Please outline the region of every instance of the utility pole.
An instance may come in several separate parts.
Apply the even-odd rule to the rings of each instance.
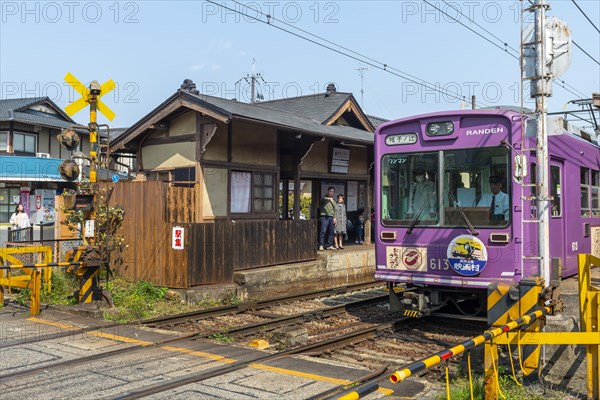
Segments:
[[[549,187],[549,161],[547,128],[547,112],[546,97],[551,95],[551,77],[547,70],[546,61],[546,22],[546,11],[550,6],[543,0],[536,0],[532,7],[535,19],[534,33],[535,51],[535,75],[532,81],[531,97],[535,98],[536,106],[536,131],[537,179],[538,188],[537,195],[538,241],[538,253],[540,257],[538,263],[539,276],[543,277],[546,286],[550,285],[550,260],[549,237],[550,208]]]
[[[253,59],[252,68],[252,75],[247,75],[236,82],[236,86],[241,80],[245,80],[248,84],[249,82],[251,87],[251,92],[250,103],[255,103],[259,100],[263,100],[264,96],[260,93],[257,94],[256,85],[257,80],[260,79],[266,84],[263,78],[261,73],[255,73],[255,59]]]
[[[367,67],[360,67],[356,70],[359,71],[359,75],[361,80],[361,108],[365,109],[364,108],[364,87],[363,89],[364,83],[364,71],[366,71],[370,69]]]

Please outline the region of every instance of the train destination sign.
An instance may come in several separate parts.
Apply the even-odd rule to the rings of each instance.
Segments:
[[[418,138],[416,133],[409,133],[405,134],[395,135],[390,135],[385,138],[385,141],[386,145],[402,145],[413,144],[417,143],[418,139]]]
[[[453,270],[457,273],[464,276],[474,276],[482,272],[486,266],[488,257],[487,250],[483,242],[475,236],[469,235],[460,235],[452,240],[449,245],[447,251],[447,256],[448,262]]]

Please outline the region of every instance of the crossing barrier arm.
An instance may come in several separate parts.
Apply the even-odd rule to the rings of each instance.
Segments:
[[[482,335],[477,336],[449,349],[444,350],[432,356],[427,357],[409,365],[408,366],[393,373],[390,377],[391,383],[399,383],[414,374],[439,364],[444,361],[452,357],[463,353],[468,350],[481,345],[489,341],[521,326],[526,325],[552,312],[551,307],[544,307],[543,309],[537,310],[531,313],[509,322],[506,324],[490,330],[485,331]]]

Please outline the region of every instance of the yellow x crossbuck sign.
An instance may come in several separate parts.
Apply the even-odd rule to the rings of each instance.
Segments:
[[[87,106],[90,93],[89,89],[84,85],[75,77],[70,72],[65,75],[64,80],[76,90],[82,97],[65,107],[65,112],[70,116],[80,111]],[[112,79],[110,79],[101,85],[101,91],[99,96],[98,94],[97,105],[97,110],[99,111],[111,121],[115,118],[115,113],[104,103],[99,98],[115,89],[116,85]]]

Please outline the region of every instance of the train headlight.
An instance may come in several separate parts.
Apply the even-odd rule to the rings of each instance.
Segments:
[[[454,131],[454,126],[453,122],[449,121],[443,122],[436,122],[427,124],[426,130],[427,136],[440,136],[451,135]]]

